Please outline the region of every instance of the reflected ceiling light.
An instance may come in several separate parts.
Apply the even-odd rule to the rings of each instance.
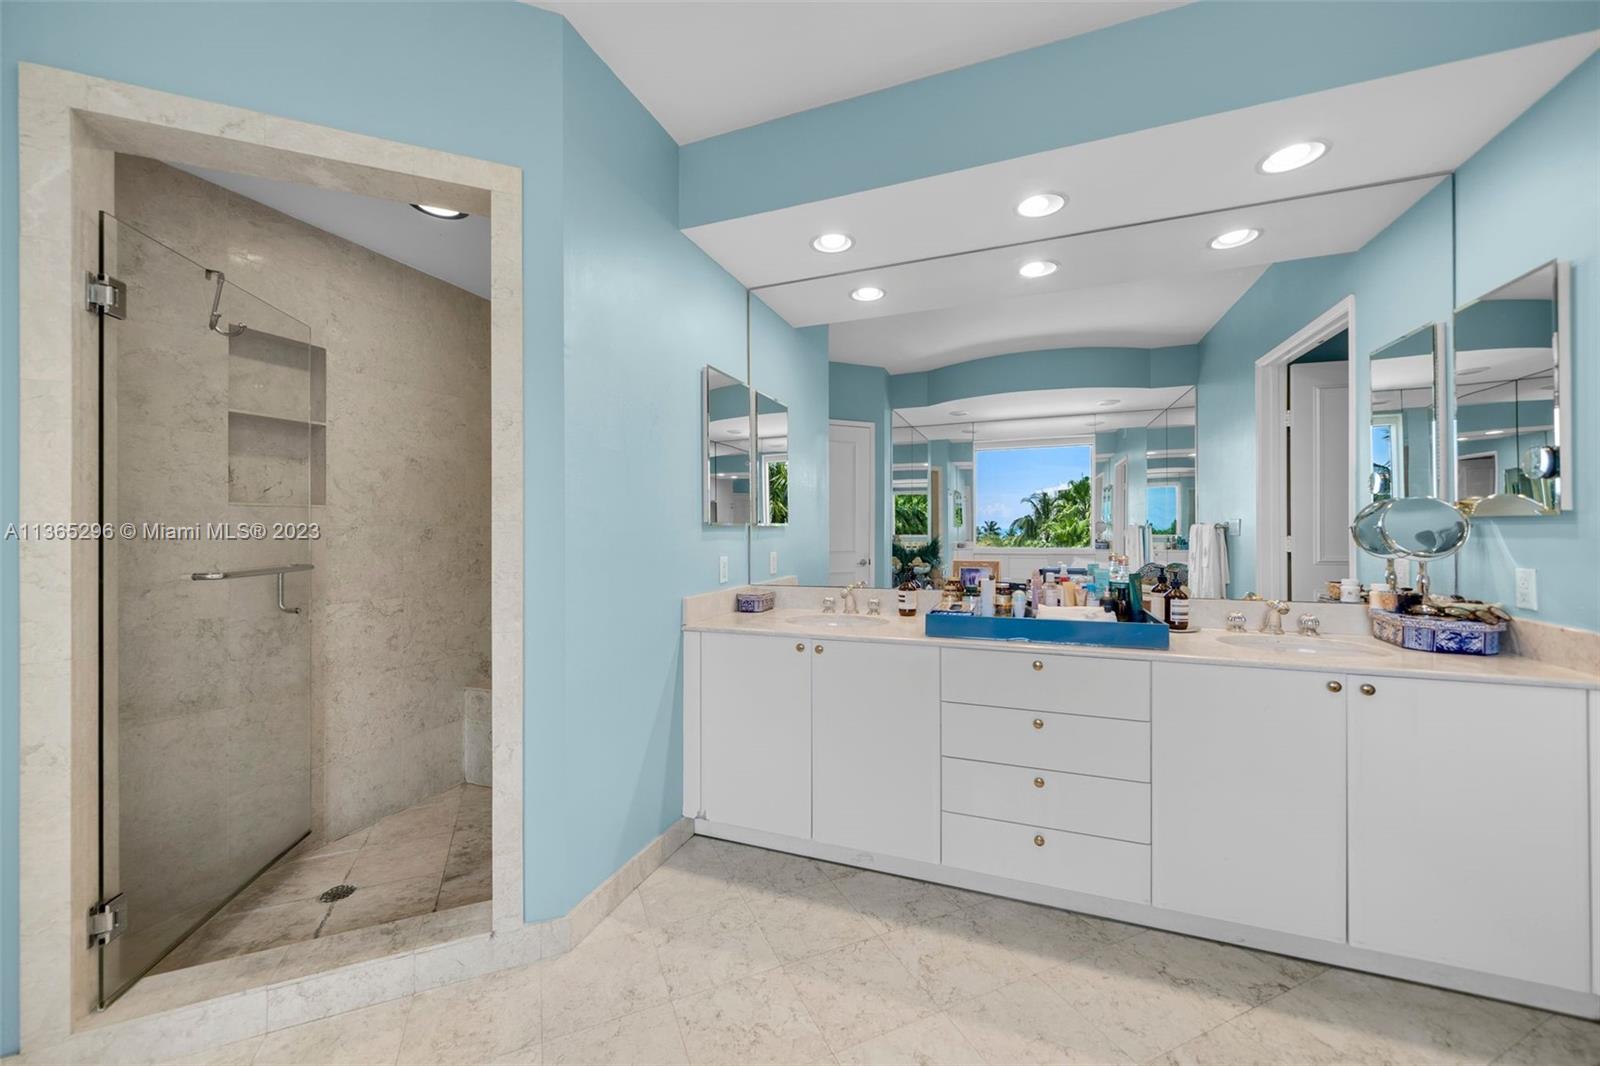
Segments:
[[[1057,193],[1050,192],[1031,195],[1020,201],[1015,208],[1017,214],[1027,218],[1041,218],[1054,214],[1064,206],[1067,198]]]
[[[812,248],[820,253],[832,254],[844,252],[853,246],[853,238],[843,233],[831,232],[818,235],[811,243]]]
[[[441,220],[461,220],[468,217],[467,213],[450,208],[418,203],[410,203],[413,208],[430,217]]]
[[[1210,241],[1210,247],[1215,250],[1228,250],[1244,246],[1256,240],[1261,234],[1260,230],[1252,228],[1241,228],[1222,233]]]
[[[1259,171],[1268,174],[1276,174],[1288,172],[1303,167],[1320,159],[1327,151],[1328,145],[1321,141],[1307,141],[1290,144],[1273,152],[1259,164]]]
[[[1023,278],[1034,279],[1047,276],[1055,272],[1060,264],[1049,260],[1036,260],[1024,264],[1019,268],[1019,273]]]
[[[1112,407],[1118,405],[1122,402],[1120,399],[1104,399],[1097,402],[1096,406],[1101,407]]]
[[[872,302],[882,299],[885,294],[884,290],[878,287],[869,285],[860,287],[851,292],[850,296],[854,300],[860,302]]]
[[[1492,429],[1490,430],[1484,431],[1484,436],[1495,436],[1504,435],[1507,431],[1503,429]]]

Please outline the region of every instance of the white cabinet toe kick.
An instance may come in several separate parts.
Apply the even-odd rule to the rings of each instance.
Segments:
[[[1428,679],[1151,660],[693,631],[685,642],[685,812],[705,835],[1595,1018],[1599,1017],[1596,834],[1600,803],[1592,769],[1600,755],[1600,694],[1582,689]]]

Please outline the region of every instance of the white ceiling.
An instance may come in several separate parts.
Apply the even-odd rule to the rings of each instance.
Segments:
[[[1071,388],[1023,391],[980,396],[918,408],[895,408],[897,424],[914,427],[924,438],[989,444],[1022,441],[1057,440],[1122,429],[1145,427],[1168,412],[1167,425],[1193,425],[1194,416],[1192,387],[1186,386],[1158,388]],[[952,416],[954,410],[964,411],[964,415]],[[1100,404],[1115,400],[1109,407]]]
[[[1176,2],[973,2],[969,0],[826,3],[822,2],[555,2],[529,1],[563,15],[680,145],[1179,6]]]
[[[185,166],[179,167],[185,171],[311,225],[486,299],[490,298],[490,230],[488,217],[473,215],[461,220],[432,219],[405,203],[295,183]]]
[[[1455,169],[1600,46],[1600,33],[1590,33],[1435,67],[780,210],[693,227],[684,231],[724,268],[750,287],[1198,212]],[[1309,137],[1328,141],[1331,150],[1312,166],[1286,174],[1263,175],[1255,167],[1274,148]],[[1057,191],[1069,197],[1067,207],[1046,219],[1023,219],[1013,209],[1022,197],[1040,191]],[[809,248],[815,234],[836,231],[849,233],[856,244],[843,254],[824,255]]]

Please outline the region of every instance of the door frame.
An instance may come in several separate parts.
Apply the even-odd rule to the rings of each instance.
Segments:
[[[96,523],[100,497],[99,414],[100,318],[84,308],[84,277],[98,268],[98,211],[114,209],[114,156],[119,152],[396,199],[450,203],[491,220],[491,380],[492,724],[495,749],[491,922],[495,934],[525,933],[523,859],[524,494],[523,457],[523,171],[514,167],[28,63],[18,63],[20,357],[18,519],[25,522]],[[20,747],[18,848],[23,877],[18,895],[20,972],[26,975],[18,1012],[22,1051],[53,1046],[83,1028],[98,997],[98,957],[87,945],[85,918],[99,889],[99,551],[93,540],[18,543],[20,677],[17,686]]]
[[[871,519],[869,531],[869,542],[871,549],[871,560],[869,566],[869,580],[876,587],[880,569],[884,565],[881,534],[884,518],[876,504],[880,475],[877,458],[877,425],[870,421],[843,419],[829,419],[830,430],[833,425],[866,430],[868,436],[869,458],[868,466],[870,479],[867,494],[866,509]],[[830,538],[829,550],[831,558],[832,546]]]
[[[1282,598],[1287,587],[1288,574],[1286,540],[1288,531],[1287,444],[1284,434],[1289,364],[1341,331],[1348,331],[1350,353],[1347,364],[1349,436],[1348,457],[1350,471],[1358,470],[1358,394],[1356,378],[1357,360],[1355,297],[1349,294],[1255,362],[1256,537],[1255,544],[1256,593],[1268,598]],[[1357,496],[1353,476],[1347,488],[1347,517],[1353,522]]]

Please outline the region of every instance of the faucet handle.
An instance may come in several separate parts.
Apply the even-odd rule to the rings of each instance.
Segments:
[[[824,596],[822,599],[822,607],[821,609],[823,613],[835,613],[836,599],[834,596]]]
[[[1315,614],[1305,613],[1298,617],[1298,630],[1301,635],[1313,636],[1320,635],[1320,620]]]
[[[870,597],[867,602],[869,615],[879,615],[881,612],[881,601],[879,597]]]
[[[1226,627],[1229,632],[1244,632],[1246,628],[1246,615],[1242,612],[1237,611],[1229,613],[1226,617]]]

